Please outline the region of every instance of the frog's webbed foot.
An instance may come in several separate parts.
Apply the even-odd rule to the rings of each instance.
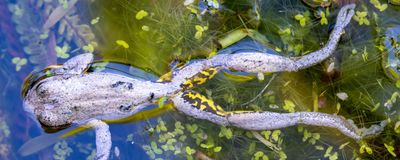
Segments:
[[[278,113],[266,111],[261,112],[247,111],[237,111],[229,112],[223,111],[223,109],[212,101],[201,95],[193,91],[186,91],[179,94],[172,98],[173,101],[177,110],[195,118],[207,120],[220,125],[227,126],[233,126],[244,129],[251,130],[269,130],[283,128],[301,124],[334,128],[338,130],[347,136],[357,140],[379,134],[383,129],[387,122],[383,121],[380,125],[373,125],[367,129],[359,129],[353,122],[342,117],[341,116],[317,112],[306,112],[284,113]]]
[[[66,62],[65,62],[61,68],[53,68],[52,72],[53,71],[56,74],[66,74],[68,75],[81,74],[85,71],[88,66],[93,60],[93,54],[91,53],[85,53],[76,56],[70,59]]]
[[[383,120],[385,121],[381,121],[379,125],[372,125],[368,128],[361,128],[360,130],[362,138],[367,138],[375,136],[381,133],[384,129],[388,122],[387,120]]]
[[[95,129],[96,139],[96,159],[99,160],[107,160],[109,157],[110,152],[112,143],[111,140],[111,135],[109,130],[109,126],[104,122],[100,120],[94,119],[86,123],[86,125],[87,125]]]

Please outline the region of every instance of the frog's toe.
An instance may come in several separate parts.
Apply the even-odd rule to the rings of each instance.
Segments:
[[[347,5],[341,8],[338,15],[337,23],[344,27],[349,23],[354,14],[354,12],[355,4],[351,4]]]
[[[84,72],[87,68],[89,64],[93,61],[93,57],[94,57],[92,53],[85,53],[76,56],[70,59],[66,62],[63,65],[64,72],[68,74],[80,74]]]

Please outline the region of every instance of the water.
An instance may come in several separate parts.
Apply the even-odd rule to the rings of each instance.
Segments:
[[[215,42],[237,29],[247,28],[257,30],[269,40],[259,42],[282,54],[293,56],[301,55],[319,49],[327,40],[334,23],[338,9],[330,5],[329,9],[306,5],[302,1],[284,0],[255,1],[251,0],[195,2],[187,7],[181,0],[148,1],[144,2],[124,0],[113,1],[101,0],[77,1],[49,0],[1,0],[0,7],[1,12],[0,19],[0,75],[0,159],[93,159],[95,147],[93,131],[87,131],[59,141],[54,140],[57,134],[46,135],[34,119],[23,110],[21,91],[24,78],[32,71],[38,71],[49,65],[62,63],[72,56],[93,50],[98,60],[122,63],[126,64],[109,63],[107,67],[118,69],[120,74],[131,75],[140,74],[141,78],[154,79],[168,72],[172,61],[186,62],[191,59],[207,57],[222,47]],[[273,76],[266,75],[263,81],[257,80],[257,75],[242,73],[222,72],[206,84],[195,88],[199,92],[211,98],[227,110],[265,110],[279,112],[286,112],[293,102],[295,111],[317,111],[341,115],[352,120],[360,127],[366,127],[385,119],[390,119],[390,123],[380,136],[357,142],[332,129],[319,127],[301,126],[291,127],[273,131],[251,132],[233,128],[227,128],[187,117],[174,111],[164,112],[152,119],[120,124],[112,124],[111,129],[113,144],[111,159],[189,159],[204,156],[216,159],[260,159],[267,157],[274,159],[288,157],[288,159],[350,159],[358,157],[372,159],[395,159],[394,155],[400,156],[399,105],[399,59],[400,7],[383,1],[371,1],[358,2],[356,17],[348,27],[335,53],[335,57],[315,66],[298,72],[277,74],[267,91],[249,105],[242,105],[255,97]],[[45,137],[39,143],[34,141],[31,148],[45,147],[46,148],[25,157],[16,152],[23,144],[39,136]],[[59,6],[71,9],[50,27],[43,27],[52,12]],[[328,24],[321,24],[321,12],[327,15]],[[349,96],[345,100],[337,94]],[[337,1],[333,6],[341,5],[341,1]],[[97,63],[101,71],[104,64]],[[235,45],[240,48],[244,45]]]

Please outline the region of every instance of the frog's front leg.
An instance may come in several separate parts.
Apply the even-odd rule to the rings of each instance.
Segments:
[[[99,160],[107,160],[109,157],[110,152],[112,143],[111,138],[111,133],[110,133],[108,124],[100,120],[94,119],[89,121],[85,124],[87,125],[95,130],[96,138],[96,159]]]
[[[76,56],[70,59],[61,66],[62,67],[54,68],[53,67],[52,72],[56,74],[65,74],[67,75],[80,74],[84,72],[88,66],[93,60],[93,54],[91,53],[85,53]]]

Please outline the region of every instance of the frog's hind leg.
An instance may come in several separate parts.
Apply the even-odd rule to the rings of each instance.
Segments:
[[[232,69],[245,72],[257,73],[262,72],[262,73],[269,72],[297,71],[301,69],[307,68],[321,62],[333,54],[336,48],[344,29],[349,23],[354,13],[355,4],[351,4],[345,6],[340,9],[334,29],[330,35],[329,39],[325,46],[318,50],[308,54],[304,56],[296,57],[287,57],[279,55],[273,54],[265,54],[271,51],[263,52],[265,51],[247,51],[239,52],[235,54],[219,54],[215,56],[210,59],[210,64],[213,66],[220,66],[226,69]]]
[[[269,130],[276,129],[302,124],[308,125],[328,127],[337,129],[341,132],[347,136],[357,140],[368,137],[377,135],[382,131],[386,125],[386,121],[382,121],[380,125],[373,125],[369,128],[365,129],[366,128],[359,129],[353,122],[342,117],[341,116],[323,113],[317,112],[306,112],[284,113],[279,113],[269,112],[230,112],[227,118],[229,123],[234,126],[245,129],[254,130]]]
[[[208,99],[204,96],[196,92],[192,91],[186,91],[176,95],[171,99],[173,102],[177,110],[187,115],[194,117],[194,118],[207,120],[220,125],[227,126],[228,122],[225,116],[225,112],[219,105],[215,104],[212,100]]]
[[[387,121],[382,121],[380,125],[373,125],[369,128],[365,129],[359,129],[355,124],[341,116],[317,112],[306,112],[284,113],[279,113],[264,111],[265,112],[241,111],[225,112],[221,107],[205,97],[193,91],[186,91],[179,94],[172,98],[176,109],[185,114],[195,118],[207,120],[220,125],[227,126],[233,126],[244,129],[251,130],[269,130],[283,128],[300,124],[328,127],[337,129],[345,135],[357,140],[379,134],[386,125]]]
[[[109,126],[104,122],[100,120],[94,119],[86,123],[86,125],[90,126],[90,127],[94,128],[96,136],[96,159],[99,160],[107,160],[109,157],[110,152],[112,143],[111,138],[111,134],[109,130]]]

